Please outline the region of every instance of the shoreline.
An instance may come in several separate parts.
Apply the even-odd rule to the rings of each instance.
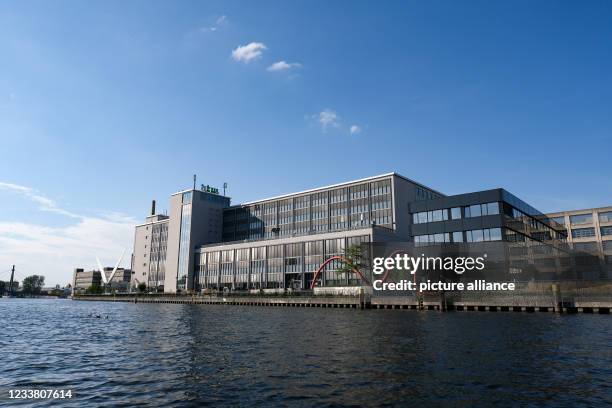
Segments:
[[[437,299],[425,296],[419,297],[399,296],[395,297],[385,296],[374,297],[358,296],[273,296],[233,295],[229,296],[199,295],[183,295],[121,294],[119,295],[81,295],[73,296],[71,300],[80,301],[94,301],[140,303],[204,304],[211,305],[258,306],[279,307],[304,307],[366,309],[399,309],[429,311],[478,311],[501,312],[536,312],[609,314],[612,310],[612,302],[608,301],[604,302],[580,301],[564,302],[556,305],[551,297],[521,296],[511,298],[491,298],[487,301],[476,301],[470,300],[456,301],[439,293]]]

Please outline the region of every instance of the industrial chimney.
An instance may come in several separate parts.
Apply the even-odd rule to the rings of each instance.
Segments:
[[[154,200],[152,200],[151,209],[151,216],[155,215],[156,207],[156,201]]]

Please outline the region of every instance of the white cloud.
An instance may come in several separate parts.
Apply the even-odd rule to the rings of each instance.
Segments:
[[[252,42],[246,45],[241,45],[232,51],[231,55],[234,60],[240,62],[248,63],[261,57],[263,51],[267,49],[264,43],[257,42]]]
[[[321,126],[323,131],[326,131],[330,127],[339,127],[339,117],[335,111],[329,109],[325,109],[316,115],[313,116]]]
[[[350,134],[354,134],[355,135],[361,133],[362,129],[357,125],[352,125],[350,128]]]
[[[210,26],[205,26],[200,28],[201,33],[202,32],[214,32],[221,28],[222,26],[227,25],[229,21],[226,15],[222,15],[216,19],[214,24]]]
[[[39,210],[57,213],[63,215],[74,218],[81,218],[78,215],[62,209],[58,207],[54,201],[40,194],[35,190],[31,188],[14,184],[4,182],[0,182],[0,190],[8,190],[22,195],[39,205]]]
[[[102,214],[94,216],[82,216],[59,208],[55,202],[31,188],[10,183],[0,182],[0,189],[11,191],[20,194],[25,198],[38,204],[40,210],[53,212],[67,216],[75,220],[73,224],[62,227],[51,227],[31,222],[0,222],[0,265],[16,265],[17,276],[20,281],[27,275],[38,274],[46,277],[46,285],[51,286],[57,284],[64,285],[72,280],[72,274],[75,267],[97,268],[95,260],[96,255],[107,265],[113,265],[123,250],[127,248],[127,254],[131,253],[135,219],[118,213]],[[129,267],[131,257],[125,256],[122,266]]]
[[[289,70],[293,68],[300,68],[302,65],[299,63],[288,63],[285,61],[281,60],[281,61],[276,62],[271,65],[267,68],[268,71],[273,72],[277,72],[282,71]]]

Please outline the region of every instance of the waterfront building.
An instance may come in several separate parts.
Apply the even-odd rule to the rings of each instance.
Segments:
[[[305,289],[310,287],[316,271],[321,264],[331,257],[344,254],[346,249],[365,242],[406,240],[410,238],[408,205],[412,202],[442,197],[442,193],[395,173],[382,175],[232,206],[224,209],[222,242],[200,245],[196,251],[195,266],[197,270],[192,280],[194,290],[214,289]],[[332,261],[321,276],[321,284],[325,286],[343,286],[360,284],[355,274],[339,272],[341,261]]]
[[[170,215],[155,214],[155,202],[153,202],[150,216],[147,217],[145,223],[136,226],[132,267],[134,271],[134,285],[145,283],[149,290],[174,293],[178,291],[193,290],[195,248],[201,245],[222,241],[223,211],[230,206],[230,198],[220,195],[217,190],[207,185],[201,188],[182,191],[172,195],[170,199]]]
[[[566,240],[566,232],[563,226],[502,188],[450,196],[437,199],[411,203],[410,210],[412,216],[411,235],[416,246],[429,246],[447,243],[464,244],[471,244],[483,242],[505,242],[506,253],[497,260],[502,263],[497,274],[498,279],[527,281],[532,280],[573,280],[577,278],[572,265],[572,254]]]
[[[209,186],[182,191],[171,195],[170,215],[155,214],[155,205],[144,223],[136,227],[132,267],[134,271],[133,286],[144,282],[150,291],[177,293],[185,291],[309,288],[319,266],[331,257],[344,254],[347,249],[365,242],[413,241],[417,245],[432,245],[443,243],[502,241],[510,243],[513,248],[508,256],[508,268],[551,277],[569,261],[561,255],[568,250],[565,227],[507,191],[499,189],[449,196],[395,173],[381,175],[231,206],[230,199]],[[326,266],[317,283],[322,286],[336,286],[359,285],[356,274],[341,271],[341,261],[333,261]]]
[[[94,286],[104,287],[101,274],[100,270],[93,270],[87,271],[83,268],[76,268],[73,275],[72,294],[83,294],[91,286],[96,285]],[[117,268],[109,283],[110,289],[119,292],[126,292],[129,291],[132,274],[131,269]],[[104,267],[105,276],[110,277],[114,268],[110,267]]]
[[[586,252],[596,256],[578,260],[578,267],[593,270],[599,269],[601,278],[612,278],[612,207],[605,207],[575,210],[552,213],[547,214],[552,220],[561,225],[566,234],[568,243],[574,250]]]

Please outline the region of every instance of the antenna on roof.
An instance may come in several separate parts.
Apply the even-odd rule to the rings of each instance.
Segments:
[[[193,190],[197,189],[196,188],[196,174],[194,174],[193,177]]]
[[[227,195],[226,194],[226,190],[228,186],[228,184],[229,183],[225,182],[223,184],[223,196]]]

